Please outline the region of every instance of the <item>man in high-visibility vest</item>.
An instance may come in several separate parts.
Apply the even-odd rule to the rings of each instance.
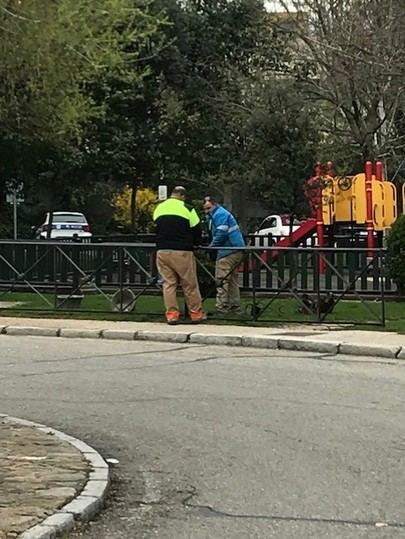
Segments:
[[[180,316],[176,293],[178,285],[182,287],[189,314],[192,322],[197,323],[201,322],[205,317],[202,307],[202,303],[197,276],[196,262],[193,251],[194,247],[201,243],[201,229],[200,220],[194,208],[185,203],[186,191],[184,187],[179,186],[174,188],[169,199],[159,204],[154,212],[153,219],[156,225],[157,263],[158,270],[163,280],[163,294],[166,311],[166,319],[169,324],[175,324],[179,322]]]

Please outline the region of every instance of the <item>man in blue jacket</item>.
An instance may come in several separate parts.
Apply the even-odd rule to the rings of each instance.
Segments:
[[[225,247],[217,250],[215,278],[219,284],[217,288],[216,307],[219,312],[238,312],[240,309],[240,296],[238,270],[240,264],[243,258],[243,254],[239,249],[245,246],[245,242],[236,219],[227,209],[222,206],[211,195],[204,198],[204,210],[208,217],[208,224],[212,239],[209,247]],[[229,247],[235,247],[235,249],[229,249]]]

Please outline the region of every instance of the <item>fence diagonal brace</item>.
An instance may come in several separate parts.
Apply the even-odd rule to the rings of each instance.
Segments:
[[[4,292],[0,294],[0,297],[3,297],[3,295],[14,289],[14,285],[20,281],[31,271],[45,258],[47,257],[50,251],[49,247],[28,269],[26,269],[24,273],[18,273],[18,269],[17,271],[13,266],[10,266],[11,263],[8,263],[7,259],[3,258],[2,257],[3,261],[13,269],[13,271],[17,272],[17,277],[8,289]]]
[[[3,255],[0,254],[0,260],[1,260],[6,263],[6,264],[17,276],[18,277],[14,283],[15,284],[20,280],[27,284],[31,290],[32,290],[39,296],[51,307],[52,307],[52,303],[48,301],[48,299],[35,287],[26,279],[25,278],[26,273],[22,273],[17,270],[12,264],[5,259]]]
[[[132,254],[132,253],[127,250],[127,248],[124,248],[123,251],[135,264],[144,274],[148,279],[150,284],[155,286],[158,290],[161,290],[161,287],[157,281],[158,280],[154,278],[152,274],[147,271]]]
[[[369,261],[363,268],[358,275],[355,276],[352,280],[348,282],[341,274],[337,268],[331,264],[329,260],[321,252],[321,259],[323,259],[325,263],[335,274],[341,280],[345,287],[345,289],[338,295],[336,300],[335,305],[344,298],[348,291],[352,289],[355,284],[367,271],[371,266],[374,261],[374,258]],[[379,322],[383,322],[383,320],[370,308],[366,302],[365,298],[359,294],[355,288],[354,288],[353,292],[355,297],[358,298],[361,303],[365,308],[372,316],[375,320]],[[320,321],[324,321],[328,313],[324,313],[320,320]]]
[[[298,271],[287,280],[285,281],[278,277],[277,275],[277,279],[281,286],[280,290],[273,296],[261,311],[257,318],[259,318],[272,304],[275,300],[279,298],[282,292],[286,290],[290,292],[292,296],[296,299],[301,306],[305,308],[306,306],[302,299],[293,287],[290,286],[291,281],[298,276],[299,272]],[[259,260],[261,264],[265,266],[270,273],[274,273],[273,269],[267,264],[267,262],[261,259],[258,253],[254,252],[253,255]],[[314,256],[313,252],[311,256],[308,260],[308,263]],[[314,316],[315,316],[315,313],[308,313]]]
[[[97,270],[87,273],[78,266],[59,246],[56,247],[57,251],[59,251],[64,258],[69,261],[72,265],[80,274],[88,279],[90,273],[91,276],[95,275],[95,274]],[[104,291],[95,284],[94,283],[90,283],[105,299],[110,300],[110,298],[106,293],[105,295]],[[80,288],[81,287],[76,287],[76,288],[72,293],[71,291],[70,297],[76,293]],[[103,266],[105,261],[103,261],[103,263],[98,269]]]

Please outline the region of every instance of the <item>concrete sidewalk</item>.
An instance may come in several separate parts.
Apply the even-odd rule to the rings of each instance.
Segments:
[[[132,340],[149,340],[153,341],[226,345],[321,352],[334,354],[357,355],[405,359],[405,335],[381,331],[363,331],[351,329],[344,329],[334,326],[299,325],[278,327],[263,327],[216,325],[205,323],[197,325],[185,324],[170,326],[164,323],[140,322],[58,319],[22,318],[0,317],[0,333],[7,335],[19,335],[50,336],[72,338],[98,338]]]
[[[76,520],[87,521],[100,510],[108,484],[108,466],[97,452],[81,441],[42,425],[0,414],[0,539],[49,539],[73,529]]]

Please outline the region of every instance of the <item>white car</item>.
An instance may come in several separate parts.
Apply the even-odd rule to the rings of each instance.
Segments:
[[[52,223],[52,228],[50,236],[50,239],[72,239],[76,238],[85,239],[90,239],[92,235],[89,224],[84,214],[77,212],[53,212]],[[50,215],[48,212],[44,222],[38,230],[37,234],[39,239],[48,239],[49,221]]]
[[[259,229],[255,234],[262,235],[267,235],[271,234],[276,237],[288,236],[292,232],[298,229],[301,223],[296,220],[290,226],[290,217],[287,215],[270,215],[263,220]]]
[[[317,240],[315,236],[315,226],[316,222],[313,218],[305,221],[299,221],[295,219],[291,222],[289,215],[270,215],[263,220],[254,236],[254,245],[257,247],[267,247],[278,242],[285,237],[292,235],[292,245],[302,244],[308,247],[313,247],[317,245]],[[272,240],[269,245],[269,237]]]

